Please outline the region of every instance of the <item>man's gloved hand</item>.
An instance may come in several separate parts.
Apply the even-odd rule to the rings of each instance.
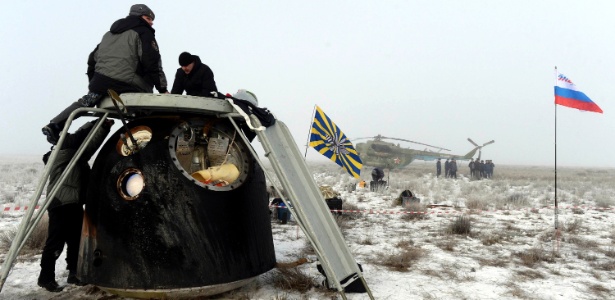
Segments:
[[[103,125],[108,128],[111,128],[114,124],[115,123],[113,119],[107,119],[105,120]]]

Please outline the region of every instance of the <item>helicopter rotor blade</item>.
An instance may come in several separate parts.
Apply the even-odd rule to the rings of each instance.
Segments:
[[[373,139],[373,137],[358,137],[360,138],[356,138],[348,139],[353,142],[356,141],[367,139]]]
[[[386,139],[402,141],[408,142],[412,143],[426,146],[438,149],[440,150],[451,151],[451,150],[441,147],[418,142],[405,139],[396,138],[390,137],[386,137],[382,136],[381,138]]]
[[[471,143],[476,147],[479,147],[479,145],[475,143],[472,139],[468,138],[467,140]]]
[[[360,140],[371,139],[375,140],[379,140],[383,138],[381,135],[379,135],[375,136],[363,137],[348,139],[352,142]]]
[[[492,144],[496,141],[492,140],[483,144],[483,147],[487,145]]]

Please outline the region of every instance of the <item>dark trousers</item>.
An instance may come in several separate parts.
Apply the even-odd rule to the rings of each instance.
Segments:
[[[83,209],[82,205],[76,203],[61,206],[48,210],[49,221],[48,232],[48,236],[43,251],[40,264],[41,270],[39,281],[44,283],[55,280],[55,265],[56,261],[62,252],[65,244],[67,245],[67,256],[66,254],[67,268],[70,273],[75,273],[77,269],[78,254],[80,241],[83,218]]]
[[[290,211],[285,207],[278,207],[277,210],[277,214],[278,220],[279,220],[284,224],[286,224],[290,218]]]
[[[59,129],[63,129],[66,121],[74,110],[85,107],[93,107],[99,103],[104,97],[104,95],[95,93],[90,91],[89,93],[80,98],[79,100],[73,103],[66,108],[58,115],[49,122],[55,124]]]

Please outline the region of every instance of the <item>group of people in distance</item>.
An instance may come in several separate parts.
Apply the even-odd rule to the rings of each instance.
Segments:
[[[166,77],[162,67],[160,54],[153,27],[155,13],[145,4],[135,4],[130,7],[128,16],[115,21],[89,56],[87,65],[88,92],[78,100],[67,107],[41,129],[51,145],[56,145],[66,121],[74,110],[84,107],[94,107],[107,95],[107,91],[111,89],[118,93],[153,93],[154,86],[159,93],[169,93]],[[96,134],[94,143],[90,143],[77,164],[71,171],[51,202],[47,209],[49,218],[48,235],[41,259],[41,270],[37,284],[50,292],[60,292],[64,288],[55,281],[55,263],[67,243],[67,264],[68,274],[67,283],[78,285],[86,284],[77,277],[77,264],[83,214],[83,205],[86,195],[88,174],[90,170],[88,161],[104,140],[113,124],[113,120],[107,120]],[[211,96],[217,89],[212,70],[195,55],[183,51],[179,56],[179,64],[170,93],[197,96]],[[86,123],[73,134],[68,133],[55,158],[51,169],[48,193],[50,192],[89,132],[93,127],[95,121]],[[51,150],[42,157],[45,164],[50,159]]]
[[[468,166],[470,169],[470,177],[474,179],[492,178],[493,172],[495,166],[492,160],[483,160],[475,159],[477,160],[470,159]]]
[[[457,178],[457,175],[458,167],[455,159],[447,159],[446,158],[444,170],[445,168],[445,178]],[[441,160],[442,159],[438,158],[436,164],[436,175],[438,178],[441,174]]]
[[[477,159],[475,160],[471,158],[468,166],[470,169],[470,178],[473,179],[492,178],[493,172],[495,166],[492,160],[481,160]],[[457,172],[458,168],[455,158],[451,159],[446,159],[445,164],[445,178],[457,178]],[[442,159],[438,158],[436,164],[436,175],[438,178],[441,174],[441,160]]]

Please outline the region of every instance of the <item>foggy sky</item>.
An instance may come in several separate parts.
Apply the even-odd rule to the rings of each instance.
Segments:
[[[610,115],[615,109],[612,90],[615,66],[614,11],[613,1],[450,1],[251,1],[159,1],[146,3],[156,14],[154,25],[170,89],[178,66],[177,57],[183,51],[192,52],[213,69],[219,91],[232,93],[241,88],[255,92],[260,103],[288,125],[303,154],[315,104],[319,105],[349,138],[381,135],[413,140],[450,149],[452,154],[466,154],[472,147],[467,137],[480,144],[494,139],[496,143],[483,149],[483,159],[492,159],[495,164],[553,165],[555,158],[555,127],[557,123],[557,166],[615,167],[610,155],[615,145],[612,135],[615,121]],[[114,21],[127,15],[132,1],[10,1],[0,11],[0,88],[3,92],[0,155],[41,155],[50,148],[39,129],[64,108],[87,92],[87,57]],[[554,105],[555,66],[605,111],[603,115]],[[324,160],[316,151],[308,148],[308,159]]]

